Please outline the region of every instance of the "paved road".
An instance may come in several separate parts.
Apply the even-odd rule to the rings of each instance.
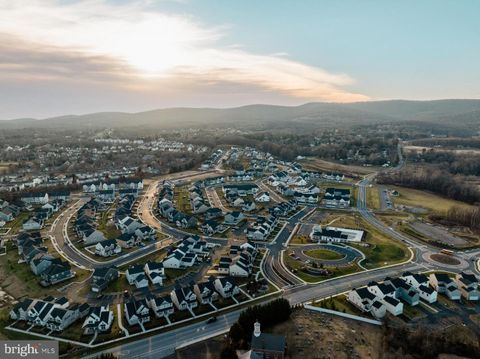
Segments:
[[[158,359],[173,354],[176,348],[189,342],[202,339],[210,335],[219,335],[226,332],[237,319],[242,310],[238,310],[216,317],[219,319],[215,322],[210,324],[206,324],[206,320],[180,328],[151,336],[134,342],[120,345],[92,355],[86,356],[83,358],[94,359],[102,353],[114,353],[118,358],[141,359]]]
[[[176,347],[191,341],[198,341],[208,336],[222,333],[228,331],[230,327],[236,320],[242,310],[238,310],[219,317],[217,322],[210,324],[203,322],[193,324],[171,331],[156,335],[130,343],[123,344],[96,354],[105,353],[115,353],[121,358],[127,358],[131,359],[140,358],[150,359],[163,357],[173,353]],[[415,264],[408,264],[402,266],[374,271],[368,272],[363,272],[353,276],[332,281],[328,281],[315,285],[308,285],[292,287],[285,290],[283,297],[289,300],[292,305],[306,302],[315,299],[329,296],[345,292],[352,288],[365,285],[370,281],[383,279],[387,276],[393,276],[398,275],[406,271],[417,271],[423,269]],[[86,356],[90,359],[96,356]]]

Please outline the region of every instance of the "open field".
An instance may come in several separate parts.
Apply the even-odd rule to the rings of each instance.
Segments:
[[[365,254],[366,258],[362,263],[363,266],[369,269],[397,263],[399,263],[409,258],[410,253],[405,245],[388,237],[369,224],[357,215],[353,215],[349,214],[344,216],[335,222],[335,226],[365,230],[367,232],[366,237],[361,243],[349,243],[353,246]]]
[[[327,172],[339,172],[343,173],[347,175],[365,175],[376,171],[375,167],[366,167],[350,165],[344,165],[315,158],[308,158],[300,162],[304,168],[312,170]]]
[[[395,205],[403,205],[411,207],[428,209],[429,211],[444,212],[453,206],[460,206],[469,207],[470,205],[457,201],[439,196],[429,192],[397,186],[388,186],[388,188],[397,190],[399,193],[399,197],[392,196],[392,199]]]
[[[192,213],[189,197],[188,186],[176,186],[174,190],[174,199],[176,202],[176,208],[180,211],[188,214]]]
[[[355,263],[349,266],[343,267],[328,267],[329,275],[315,275],[304,272],[301,270],[305,265],[303,261],[297,260],[288,255],[287,251],[283,253],[283,260],[285,265],[297,276],[303,280],[309,283],[314,283],[344,275],[359,272],[363,270]]]
[[[2,289],[17,299],[25,296],[40,297],[55,294],[57,288],[66,284],[68,281],[57,285],[45,288],[39,284],[39,277],[35,276],[27,263],[18,263],[19,258],[17,248],[14,248],[9,241],[7,244],[7,254],[3,256],[0,256],[0,281]]]
[[[324,249],[312,249],[314,250],[310,250],[304,251],[305,255],[306,255],[313,258],[327,260],[337,260],[343,258],[343,255],[339,253],[332,251]]]
[[[367,200],[367,204],[368,208],[375,210],[380,208],[381,207],[380,198],[379,188],[375,186],[367,188],[367,194],[366,192]]]

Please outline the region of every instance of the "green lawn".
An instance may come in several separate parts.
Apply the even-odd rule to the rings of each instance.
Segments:
[[[365,254],[366,258],[361,264],[368,269],[376,268],[387,265],[399,263],[409,258],[410,254],[407,248],[402,242],[392,239],[375,228],[358,215],[352,215],[350,214],[343,217],[334,223],[335,226],[342,227],[360,229],[366,231],[366,237],[361,244],[354,243],[350,243],[350,245],[358,249]]]
[[[318,307],[337,311],[342,312],[348,314],[359,316],[367,316],[353,305],[347,301],[347,297],[344,295],[338,295],[340,296],[331,297],[323,299],[323,300],[312,303],[312,305]]]
[[[174,199],[176,202],[176,208],[180,211],[188,214],[192,213],[189,196],[188,187],[189,186],[176,186],[174,190]]]
[[[344,255],[341,254],[334,251],[329,250],[325,249],[311,249],[313,250],[308,250],[304,251],[304,254],[310,257],[318,259],[327,260],[336,260],[344,258]]]
[[[303,280],[309,283],[314,283],[333,278],[344,275],[359,272],[363,270],[355,263],[349,266],[345,267],[329,267],[327,268],[330,274],[325,276],[318,275],[314,275],[303,272],[301,269],[304,265],[302,261],[299,261],[292,258],[285,252],[283,255],[284,264],[291,270],[297,271],[294,274]]]

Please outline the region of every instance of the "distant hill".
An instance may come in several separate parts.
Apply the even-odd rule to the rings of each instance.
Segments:
[[[462,126],[480,125],[480,100],[452,100],[418,101],[391,100],[341,104],[337,103],[309,103],[299,106],[251,105],[226,109],[204,108],[168,108],[136,113],[112,112],[95,113],[83,115],[72,115],[42,119],[19,119],[4,121],[0,121],[0,129],[42,128],[49,129],[116,128],[139,127],[159,129],[165,129],[187,127],[234,127],[238,128],[315,127],[328,127],[338,125],[357,125],[406,121],[417,121]]]

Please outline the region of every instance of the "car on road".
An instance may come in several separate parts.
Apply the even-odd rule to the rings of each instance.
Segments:
[[[217,321],[217,317],[215,315],[214,317],[210,317],[206,322],[208,324],[209,324],[213,323]]]

